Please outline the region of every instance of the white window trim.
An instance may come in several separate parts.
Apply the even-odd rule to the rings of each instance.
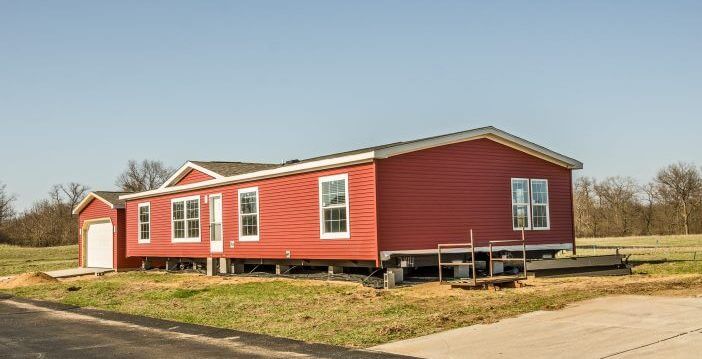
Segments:
[[[320,177],[318,180],[319,212],[320,224],[320,239],[350,239],[350,217],[349,202],[350,204],[348,174],[339,174],[330,176]],[[344,232],[325,233],[324,228],[324,210],[323,206],[322,183],[330,181],[341,180],[341,179],[345,180],[345,198],[346,220],[346,231]]]
[[[151,225],[151,219],[150,202],[145,202],[143,203],[139,203],[138,205],[137,216],[137,224],[138,228],[137,232],[138,236],[137,238],[138,240],[138,244],[146,244],[150,243],[151,233],[152,233],[150,223]],[[140,212],[142,207],[148,207],[149,209],[149,221],[147,222],[141,222],[141,214]],[[149,226],[149,239],[142,239],[141,233],[141,225],[144,224],[148,224]]]
[[[201,242],[202,231],[201,210],[201,200],[199,195],[176,198],[171,199],[170,208],[171,236],[171,243],[197,243]],[[184,202],[184,211],[186,211],[184,214],[185,222],[185,235],[187,236],[188,231],[187,218],[187,206],[186,202],[189,200],[198,200],[198,216],[199,226],[198,237],[175,238],[174,232],[173,209],[173,202]]]
[[[530,182],[529,187],[531,199],[531,206],[532,208],[537,205],[546,207],[546,213],[547,227],[535,227],[533,224],[533,218],[531,218],[530,224],[533,230],[550,230],[550,223],[551,225],[550,216],[550,197],[548,179],[531,179]],[[547,201],[545,205],[543,204],[535,204],[533,197],[532,181],[545,182],[546,188]],[[533,213],[533,210],[530,211]]]
[[[259,192],[258,187],[251,187],[247,188],[242,188],[238,190],[237,199],[237,211],[239,234],[239,242],[254,242],[259,241],[261,232],[260,219]],[[257,221],[258,235],[243,235],[242,221],[241,208],[241,194],[254,192],[255,191],[256,195],[256,217]]]
[[[517,231],[521,231],[522,229],[521,227],[514,227],[514,205],[527,205],[527,217],[526,215],[527,222],[527,226],[523,228],[525,230],[531,230],[532,219],[531,216],[531,184],[529,178],[511,178],[510,187],[510,198],[511,202],[510,215],[510,220],[512,224],[513,230]],[[514,203],[514,181],[526,181],[527,191],[527,196],[528,198],[526,203]]]

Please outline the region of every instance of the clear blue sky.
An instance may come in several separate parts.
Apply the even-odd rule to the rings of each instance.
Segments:
[[[212,160],[277,161],[491,125],[498,127],[585,162],[581,176],[629,175],[645,181],[661,166],[680,160],[702,163],[702,1],[477,2],[459,1],[24,1],[1,0],[0,5],[0,139],[3,163],[0,178],[19,199],[20,209],[43,196],[52,184],[77,180],[95,189],[110,189],[128,159],[157,158],[175,167],[189,159]]]

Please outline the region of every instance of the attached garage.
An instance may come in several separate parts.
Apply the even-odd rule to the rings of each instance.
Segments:
[[[87,223],[87,229],[84,236],[86,267],[97,268],[114,268],[113,261],[114,248],[113,237],[113,226],[111,221],[98,220],[96,223]]]
[[[127,193],[122,192],[94,191],[89,193],[76,207],[73,213],[78,215],[80,232],[79,245],[79,266],[91,268],[108,268],[118,270],[122,269],[137,268],[140,264],[140,258],[126,258],[126,222],[124,202],[119,200],[119,196]]]

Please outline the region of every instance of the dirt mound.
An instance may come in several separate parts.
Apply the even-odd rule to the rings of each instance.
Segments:
[[[0,282],[0,288],[12,288],[24,286],[28,286],[41,284],[58,282],[58,280],[42,272],[31,272],[18,275],[6,281]]]

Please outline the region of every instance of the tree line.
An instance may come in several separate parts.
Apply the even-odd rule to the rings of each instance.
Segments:
[[[72,214],[73,209],[89,192],[89,187],[79,183],[72,182],[52,186],[47,193],[47,197],[34,202],[29,208],[18,212],[15,207],[17,196],[9,191],[6,184],[0,184],[0,243],[27,246],[53,246],[73,244],[77,243],[79,236],[79,232],[77,215]],[[157,188],[167,180],[173,171],[160,161],[144,160],[140,162],[130,159],[125,169],[116,179],[115,184],[119,190],[129,192],[136,192],[149,190]]]
[[[702,172],[694,164],[681,162],[669,165],[659,170],[653,179],[646,183],[638,183],[634,178],[617,176],[599,180],[588,177],[579,177],[574,184],[574,206],[576,237],[594,237],[613,236],[683,234],[702,233]]]
[[[585,237],[702,233],[702,171],[691,163],[676,163],[660,169],[652,180],[643,184],[630,177],[615,176],[599,180],[589,177],[578,177],[574,183],[574,209],[576,237]],[[0,243],[30,246],[48,246],[72,244],[77,243],[78,233],[77,216],[72,214],[72,210],[89,191],[88,185],[72,182],[52,186],[44,199],[34,202],[28,209],[17,212],[14,206],[17,197],[9,192],[6,185],[0,183]],[[173,170],[159,161],[145,160],[138,162],[131,159],[114,183],[121,191],[136,192],[158,188],[169,177]]]

